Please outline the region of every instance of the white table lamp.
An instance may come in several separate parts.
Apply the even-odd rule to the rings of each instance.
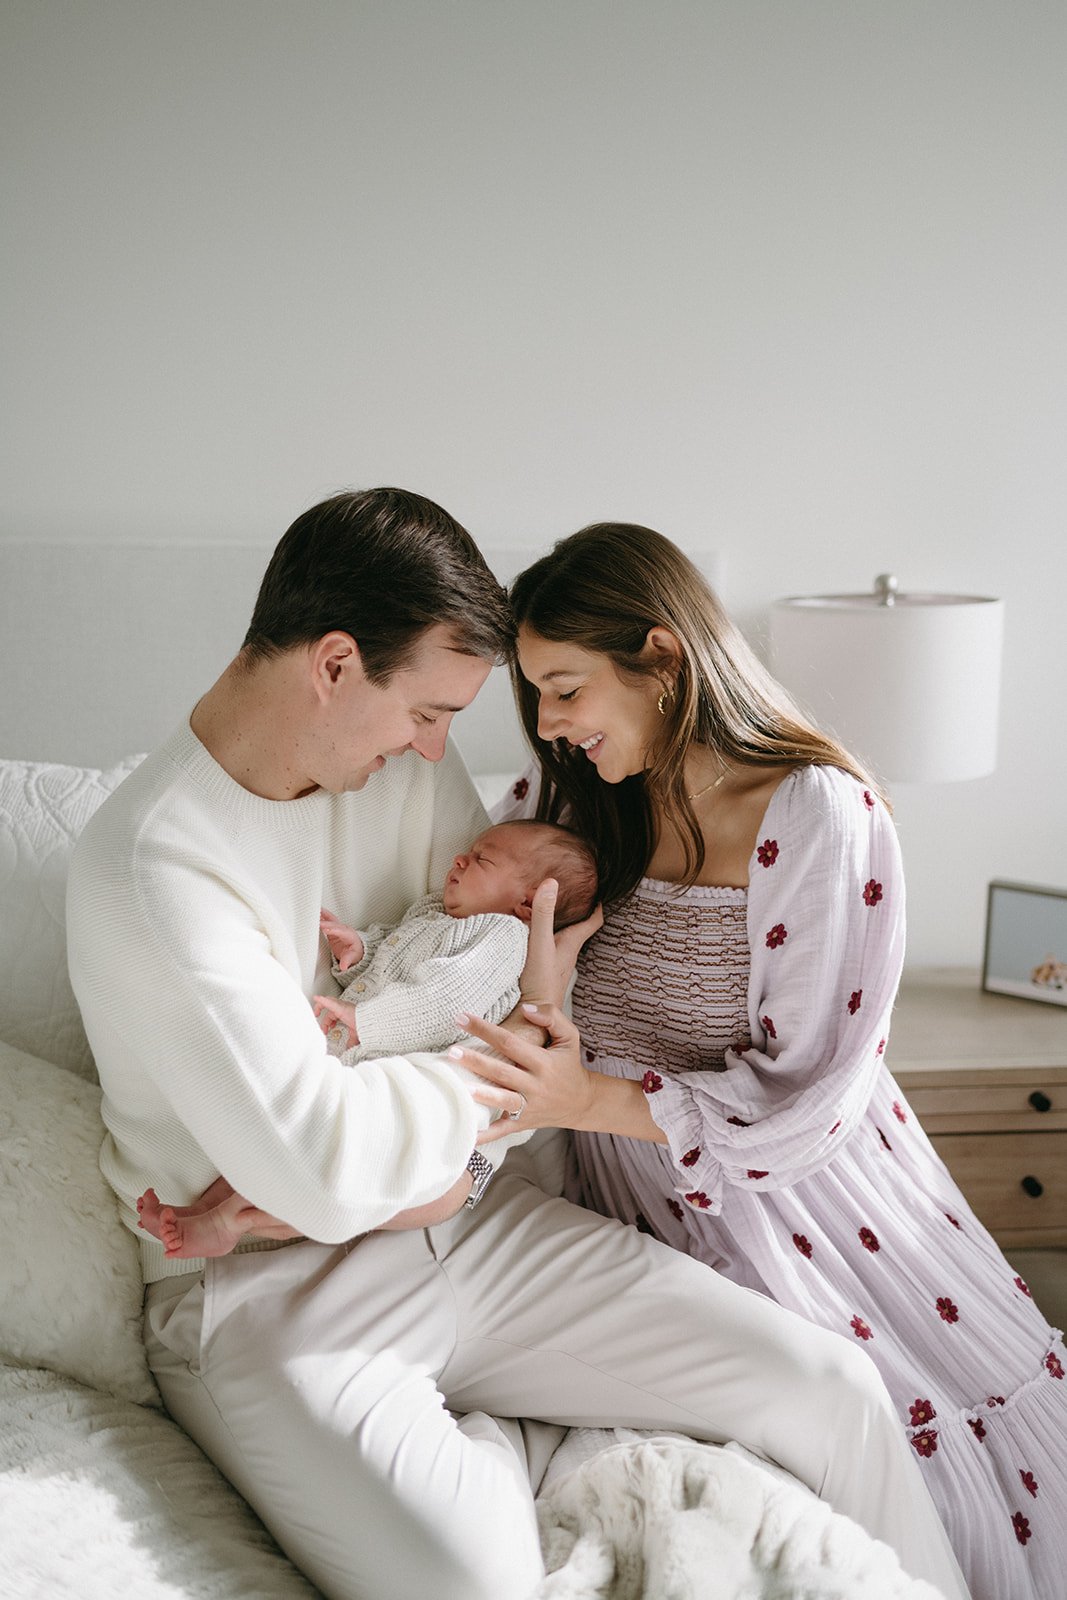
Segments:
[[[771,608],[771,671],[820,727],[830,732],[886,782],[939,782],[983,777],[995,768],[1004,603],[985,597],[929,593],[897,594],[895,577],[878,577],[873,593],[792,597],[775,602]]]

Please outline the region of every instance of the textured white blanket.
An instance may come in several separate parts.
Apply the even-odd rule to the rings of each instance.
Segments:
[[[835,1513],[783,1471],[766,1465],[737,1445],[718,1447],[697,1444],[678,1435],[643,1436],[615,1429],[616,1442],[561,1476],[569,1450],[581,1453],[610,1436],[578,1430],[557,1451],[538,1510],[548,1575],[537,1600],[857,1600],[936,1600],[937,1590],[902,1573],[895,1554],[846,1518]]]

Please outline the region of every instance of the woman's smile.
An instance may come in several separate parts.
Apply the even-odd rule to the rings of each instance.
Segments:
[[[600,779],[615,784],[646,769],[648,751],[662,723],[656,704],[662,685],[656,677],[635,675],[625,680],[609,657],[572,644],[546,640],[524,625],[519,631],[519,660],[523,675],[538,692],[538,736],[545,741],[563,740],[571,750],[581,750],[597,767]]]

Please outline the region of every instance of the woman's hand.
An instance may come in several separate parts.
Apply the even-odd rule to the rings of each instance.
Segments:
[[[533,897],[527,958],[520,980],[520,993],[524,1002],[561,1007],[580,950],[589,937],[603,925],[603,915],[600,905],[583,921],[554,933],[553,922],[558,890],[557,880],[549,878],[540,884]]]
[[[511,1133],[550,1127],[605,1133],[667,1145],[667,1135],[653,1119],[640,1081],[587,1070],[582,1061],[578,1029],[557,1007],[525,1004],[518,1009],[526,1027],[546,1042],[533,1042],[529,1036],[465,1015],[455,1019],[463,1031],[482,1039],[494,1050],[493,1056],[455,1044],[446,1053],[484,1081],[484,1089],[471,1089],[473,1099],[505,1115],[477,1135],[477,1143],[493,1142]]]
[[[535,1006],[527,1003],[520,1008],[529,1026],[538,1029],[546,1043],[538,1044],[512,1031],[466,1015],[456,1019],[463,1030],[483,1040],[497,1053],[492,1056],[454,1044],[447,1054],[485,1080],[485,1088],[472,1090],[473,1099],[493,1109],[507,1113],[478,1135],[478,1143],[490,1142],[510,1134],[545,1127],[575,1128],[585,1126],[593,1105],[595,1075],[587,1072],[581,1061],[579,1031],[556,1006]],[[515,1115],[516,1096],[520,1097],[520,1114]]]

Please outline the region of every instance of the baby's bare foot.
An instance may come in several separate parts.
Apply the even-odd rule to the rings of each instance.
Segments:
[[[161,1241],[166,1257],[183,1259],[220,1256],[230,1252],[248,1230],[245,1224],[236,1224],[231,1214],[236,1204],[232,1189],[223,1179],[206,1192],[223,1190],[226,1197],[220,1205],[204,1210],[204,1196],[191,1207],[176,1207],[162,1204],[153,1188],[148,1188],[137,1201],[138,1225]]]
[[[153,1188],[149,1187],[138,1199],[136,1204],[139,1217],[137,1225],[158,1239],[162,1239],[161,1226],[162,1205]]]
[[[247,1231],[243,1226],[235,1226],[222,1207],[205,1212],[190,1212],[186,1209],[164,1206],[160,1212],[160,1237],[164,1245],[166,1257],[183,1259],[221,1256],[231,1252]]]

